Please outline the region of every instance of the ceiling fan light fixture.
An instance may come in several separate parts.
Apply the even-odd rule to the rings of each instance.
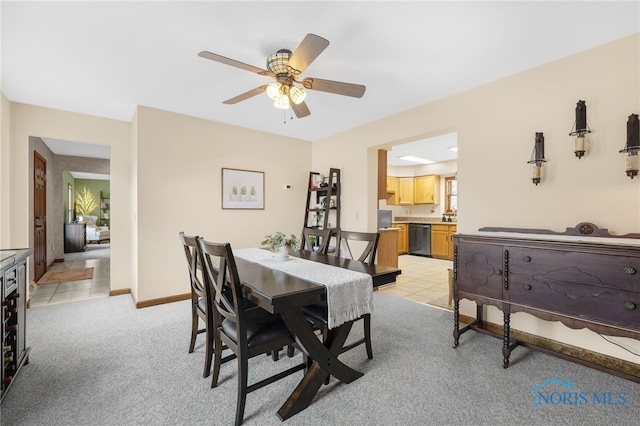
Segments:
[[[289,95],[291,99],[291,101],[297,105],[298,104],[302,103],[306,98],[306,92],[303,87],[292,86],[289,91]]]
[[[290,105],[289,102],[289,98],[286,96],[282,96],[278,99],[274,101],[274,106],[279,109],[288,109]]]
[[[292,51],[285,49],[280,49],[274,54],[270,56],[267,60],[267,69],[276,75],[281,74],[287,74],[288,70],[287,67],[289,60],[292,55]]]
[[[275,101],[281,98],[282,96],[282,86],[280,83],[276,82],[271,82],[267,87],[266,92],[270,99],[274,100]]]

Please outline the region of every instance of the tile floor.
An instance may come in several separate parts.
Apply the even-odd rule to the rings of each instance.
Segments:
[[[399,258],[399,263],[398,267],[403,271],[398,277],[396,283],[379,289],[379,291],[387,292],[410,300],[439,307],[446,309],[452,309],[452,306],[448,305],[449,285],[449,279],[448,268],[453,268],[453,262],[451,261],[411,255],[401,255]]]
[[[448,268],[452,267],[453,262],[449,261],[419,256],[403,255],[399,257],[399,268],[403,270],[395,283],[381,288],[379,290],[421,303],[448,309],[452,309],[448,304],[449,285],[448,280]],[[37,286],[30,299],[30,306],[38,306],[76,301],[96,297],[105,297],[109,295],[110,281],[110,258],[90,259],[83,259],[74,254],[67,254],[65,262],[53,264],[52,270],[75,269],[89,267],[94,267],[94,275],[92,280],[82,280],[48,284]],[[90,251],[80,256],[91,256]]]
[[[66,282],[37,285],[35,290],[30,297],[30,307],[61,303],[69,302],[99,297],[105,297],[109,295],[110,287],[110,258],[88,259],[78,259],[77,257],[65,255],[65,262],[56,263],[48,270],[57,271],[55,270],[76,269],[90,267],[94,268],[92,279],[71,281]]]

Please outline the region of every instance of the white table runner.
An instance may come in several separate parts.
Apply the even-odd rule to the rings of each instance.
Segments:
[[[283,261],[275,260],[271,251],[257,248],[234,249],[235,256],[267,267],[285,272],[296,277],[324,285],[327,290],[328,318],[328,328],[334,328],[373,311],[373,284],[371,275],[291,256]]]

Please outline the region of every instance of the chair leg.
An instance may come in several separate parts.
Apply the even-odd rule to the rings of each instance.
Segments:
[[[205,331],[206,337],[205,363],[203,374],[203,378],[208,377],[211,372],[212,361],[214,354],[215,338],[212,331],[213,329],[213,325],[208,323]]]
[[[369,314],[365,314],[364,317],[364,332],[366,349],[368,358],[371,359],[373,358],[371,339],[371,315]]]
[[[193,353],[198,332],[198,317],[195,310],[196,309],[192,304],[192,324],[191,337],[189,349],[189,353]]]
[[[243,420],[247,392],[248,374],[248,359],[244,356],[238,356],[238,392],[235,425],[238,426],[242,424]]]
[[[275,349],[271,352],[272,360],[274,361],[278,361],[279,359],[279,350]]]
[[[213,370],[212,375],[211,388],[217,387],[220,369],[222,362],[222,343],[219,337],[219,331],[216,327],[214,331],[214,345],[213,343],[214,351]]]

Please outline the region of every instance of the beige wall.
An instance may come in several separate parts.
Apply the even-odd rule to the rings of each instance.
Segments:
[[[398,142],[457,131],[458,135],[458,179],[459,201],[458,232],[472,232],[483,226],[542,228],[561,231],[582,221],[588,221],[619,234],[640,231],[640,179],[629,179],[624,172],[624,155],[617,152],[625,145],[627,116],[640,112],[640,35],[631,36],[423,106],[314,143],[312,153],[313,167],[319,170],[331,166],[348,167],[345,174],[343,213],[345,225],[370,229],[376,225],[370,214],[367,223],[356,223],[353,219],[359,212],[375,210],[376,194],[371,188],[376,178],[376,158],[366,153],[381,147],[388,147]],[[589,331],[571,331],[563,326],[537,320],[526,314],[517,313],[512,320],[513,327],[640,363],[640,358],[603,341],[600,337]],[[575,120],[575,104],[581,99],[587,101],[589,126],[593,130],[589,152],[580,161],[573,155],[573,140],[568,135]],[[530,182],[528,164],[536,132],[544,132],[546,159],[543,182],[537,187]],[[637,352],[638,342],[617,337],[616,341]],[[492,309],[489,318],[498,323],[502,321],[501,315]],[[335,164],[334,152],[340,152],[343,164]],[[474,310],[466,303],[464,313],[472,315]]]
[[[30,185],[32,154],[30,150],[29,138],[47,137],[84,143],[106,145],[111,147],[112,165],[111,169],[112,201],[113,206],[112,213],[114,217],[111,224],[113,229],[111,243],[112,250],[111,289],[116,290],[128,288],[132,285],[129,279],[131,266],[130,255],[130,244],[127,240],[129,233],[130,223],[121,219],[130,207],[129,199],[130,189],[129,180],[130,158],[128,149],[130,136],[130,123],[55,110],[11,102],[10,130],[11,177],[10,198],[11,237],[5,244],[15,247],[32,247],[31,231],[32,201],[32,189]],[[54,257],[50,251],[52,245],[48,242],[48,256]],[[57,226],[57,223],[48,223],[48,226]],[[29,279],[33,279],[32,267]],[[50,263],[53,258],[47,258]]]
[[[311,159],[309,142],[274,135],[139,106],[137,113],[137,198],[138,260],[139,300],[148,300],[189,292],[188,276],[178,237],[179,231],[217,241],[229,241],[234,248],[258,246],[265,235],[278,231],[301,234]],[[232,168],[265,172],[265,210],[222,210],[221,201],[221,168]],[[285,184],[293,185],[293,191],[283,190]]]
[[[135,301],[146,301],[190,292],[178,240],[178,232],[197,233],[209,239],[229,241],[236,247],[258,246],[264,235],[278,230],[299,234],[302,225],[311,150],[309,142],[287,138],[139,106],[131,123],[88,116],[15,103],[10,103],[10,145],[2,154],[11,153],[10,217],[12,233],[6,244],[14,247],[31,246],[30,216],[32,208],[29,167],[30,161],[29,138],[48,137],[79,142],[111,146],[111,290],[131,289]],[[265,210],[221,210],[221,167],[265,171]],[[293,191],[283,191],[284,184],[293,184]]]
[[[0,91],[0,247],[8,247],[10,244],[10,229],[11,225],[10,216],[10,180],[11,176],[10,157],[10,102]]]

